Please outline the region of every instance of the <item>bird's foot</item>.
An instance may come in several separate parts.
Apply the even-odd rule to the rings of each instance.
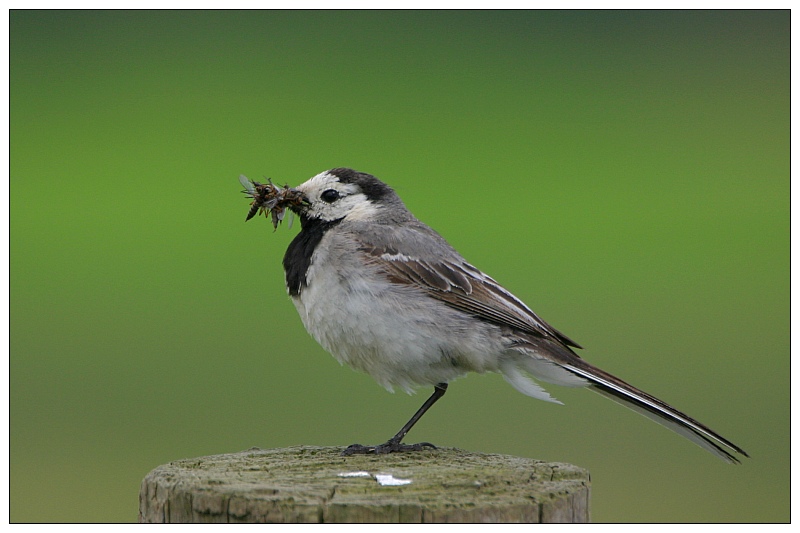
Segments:
[[[382,454],[402,452],[406,452],[421,451],[426,448],[437,449],[435,445],[427,442],[412,444],[404,444],[398,441],[390,440],[385,443],[374,446],[368,446],[357,444],[349,445],[340,455],[347,456],[361,454]]]

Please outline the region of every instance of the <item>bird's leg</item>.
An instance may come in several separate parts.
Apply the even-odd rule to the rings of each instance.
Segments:
[[[424,403],[399,432],[385,443],[377,446],[366,446],[358,444],[351,445],[342,452],[342,455],[346,455],[374,453],[378,454],[385,453],[398,452],[419,451],[427,447],[437,449],[433,444],[426,442],[408,445],[402,443],[402,440],[411,429],[430,407],[444,395],[447,389],[447,383],[440,383],[434,386],[434,392]]]

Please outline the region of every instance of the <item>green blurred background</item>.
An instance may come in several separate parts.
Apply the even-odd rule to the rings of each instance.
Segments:
[[[136,521],[140,480],[153,468],[170,460],[263,447],[381,442],[395,432],[430,392],[388,394],[368,377],[340,366],[307,335],[284,291],[280,259],[298,227],[273,231],[263,218],[244,224],[248,203],[240,192],[239,174],[296,185],[328,167],[349,166],[375,174],[395,187],[413,212],[555,326],[585,346],[582,356],[696,417],[749,451],[753,458],[734,468],[687,441],[593,393],[549,387],[566,406],[548,404],[520,395],[496,375],[461,378],[409,436],[445,446],[575,463],[591,470],[594,521],[789,521],[789,412],[790,12],[331,11],[95,12],[12,11],[10,17],[11,172],[10,187],[10,508],[12,521]]]

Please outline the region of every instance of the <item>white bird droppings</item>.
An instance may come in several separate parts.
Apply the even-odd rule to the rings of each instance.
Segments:
[[[368,472],[364,471],[358,471],[356,472],[343,472],[338,474],[338,477],[372,477]]]
[[[379,484],[383,486],[397,486],[410,484],[413,481],[409,479],[402,479],[396,478],[390,474],[376,474],[375,477]]]
[[[354,472],[340,472],[337,477],[350,478],[373,478],[382,486],[400,486],[412,483],[412,479],[404,479],[396,478],[390,474],[377,474],[373,475],[365,471],[356,471]]]

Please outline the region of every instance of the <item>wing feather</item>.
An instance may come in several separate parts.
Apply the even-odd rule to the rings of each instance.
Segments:
[[[578,344],[545,322],[524,304],[490,277],[465,261],[445,260],[427,261],[402,254],[385,247],[370,245],[360,249],[371,263],[379,266],[393,282],[415,286],[423,290],[430,296],[443,302],[452,307],[499,325],[510,327],[538,337],[553,338],[564,345],[579,348]]]

